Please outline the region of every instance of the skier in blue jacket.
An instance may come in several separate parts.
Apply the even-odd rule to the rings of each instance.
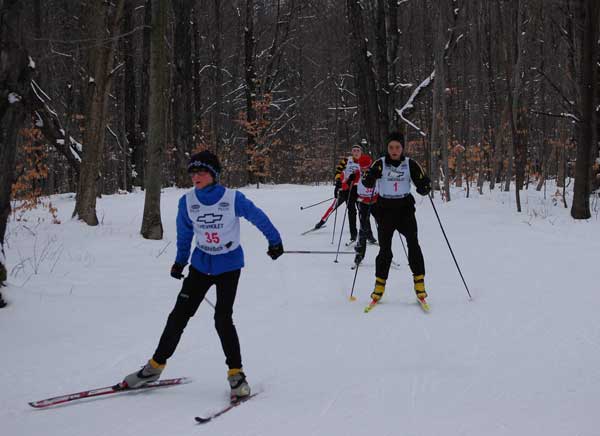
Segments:
[[[177,223],[177,255],[171,270],[171,277],[178,279],[184,278],[183,271],[189,259],[192,241],[195,235],[195,247],[192,253],[188,275],[184,280],[174,308],[170,314],[154,355],[142,369],[125,377],[123,384],[130,388],[138,388],[149,382],[157,380],[174,351],[189,320],[195,313],[210,287],[216,285],[215,327],[219,336],[226,359],[232,400],[250,395],[250,389],[243,371],[238,335],[232,319],[233,308],[241,269],[244,265],[244,256],[240,241],[239,217],[243,217],[252,223],[264,234],[269,244],[267,254],[274,260],[284,253],[280,234],[263,211],[257,207],[239,191],[223,187],[217,183],[221,167],[217,156],[207,151],[192,155],[188,168],[195,188],[181,197],[178,208]]]

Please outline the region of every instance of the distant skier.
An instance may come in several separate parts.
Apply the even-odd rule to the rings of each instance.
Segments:
[[[348,214],[350,234],[350,241],[354,242],[357,237],[356,217],[357,213],[356,200],[357,196],[356,191],[356,185],[358,181],[356,178],[355,171],[360,169],[359,160],[362,154],[362,149],[360,145],[354,144],[351,150],[351,156],[341,159],[336,168],[335,175],[334,201],[325,213],[319,222],[315,225],[315,229],[321,228],[336,209],[341,206],[344,202],[348,202]]]
[[[386,141],[387,147],[387,155],[375,161],[363,179],[363,183],[368,189],[378,184],[379,194],[377,205],[377,213],[378,234],[380,249],[376,261],[376,277],[374,290],[371,295],[372,301],[379,301],[383,296],[393,255],[391,247],[393,234],[396,230],[406,238],[408,249],[409,264],[413,274],[414,288],[417,298],[424,302],[427,295],[424,283],[425,267],[422,252],[418,242],[418,234],[415,213],[415,200],[411,193],[411,181],[415,184],[418,193],[423,196],[428,195],[431,190],[430,180],[417,162],[403,155],[404,147],[402,135],[397,132],[391,132]]]
[[[378,198],[377,188],[377,184],[372,188],[367,188],[362,181],[362,176],[366,174],[372,163],[372,158],[364,153],[359,160],[360,171],[356,171],[357,187],[357,200],[360,228],[358,241],[355,247],[356,254],[354,262],[357,265],[361,263],[366,253],[366,247],[367,243],[376,244],[377,242],[373,235],[370,218],[372,215],[376,220],[376,209],[375,204]]]
[[[180,198],[177,219],[177,256],[170,273],[173,278],[181,279],[190,255],[190,248],[194,235],[196,246],[193,251],[188,276],[184,279],[182,287],[153,356],[142,369],[125,377],[124,382],[129,388],[137,388],[160,377],[168,359],[173,355],[183,332],[190,318],[194,315],[210,287],[216,284],[215,326],[225,354],[232,399],[238,399],[250,395],[250,389],[243,371],[239,340],[232,318],[233,308],[241,269],[244,265],[244,256],[240,241],[240,228],[239,217],[244,217],[253,224],[265,235],[269,244],[267,254],[275,261],[284,251],[280,235],[265,213],[238,191],[221,186],[217,183],[221,167],[217,156],[207,151],[192,155],[188,168],[195,188]]]

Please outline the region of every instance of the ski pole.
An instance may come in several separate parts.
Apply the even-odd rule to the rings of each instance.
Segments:
[[[355,254],[355,252],[351,251],[352,252],[345,251],[341,252],[337,251],[323,251],[301,250],[286,250],[285,249],[284,254],[337,254]]]
[[[454,261],[462,280],[468,294],[470,301],[472,297],[469,290],[461,270],[452,249],[443,227],[439,216],[436,208],[432,199],[431,195],[428,195],[429,198],[434,211],[438,221],[443,234],[448,246]]]
[[[356,265],[355,272],[352,285],[351,292],[349,299],[351,301],[356,301],[356,297],[353,296],[358,271],[360,264],[360,263]]]
[[[402,235],[398,235],[400,236],[401,243],[403,247],[404,253],[405,251],[405,255],[406,257],[408,262],[408,256],[407,252]]]
[[[348,206],[351,198],[352,191],[352,187],[350,187],[348,192],[348,196],[346,200],[346,206],[342,223],[340,235],[337,250],[338,254],[340,249],[341,244],[341,240],[343,235],[344,226],[348,210]],[[336,263],[338,263],[338,257],[336,254],[336,257],[334,261]]]
[[[335,197],[332,197],[325,200],[306,206],[300,206],[300,210],[304,210],[319,205],[328,201],[329,201]]]
[[[335,198],[336,202],[335,200],[334,220],[334,223],[332,236],[331,245],[335,244],[334,243],[335,232],[337,219],[338,201],[337,195]]]

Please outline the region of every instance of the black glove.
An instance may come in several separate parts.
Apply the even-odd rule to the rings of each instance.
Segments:
[[[184,277],[183,272],[185,265],[180,264],[175,262],[171,268],[170,276],[174,278],[179,280],[183,278]]]
[[[349,175],[347,179],[349,183],[352,183],[355,179],[356,176],[355,173],[353,173]]]
[[[341,188],[342,183],[341,182],[338,178],[335,182],[334,195],[335,198],[339,197],[338,196],[339,191]]]
[[[422,185],[419,187],[417,187],[417,193],[418,193],[423,196],[424,196],[428,195],[431,191],[431,185],[428,183],[424,185]]]
[[[267,253],[274,261],[284,253],[284,249],[282,243],[278,243],[280,244],[273,245],[269,245]]]

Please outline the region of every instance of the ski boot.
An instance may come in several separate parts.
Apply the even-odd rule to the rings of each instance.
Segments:
[[[425,292],[424,279],[424,274],[419,274],[421,275],[414,275],[413,278],[414,284],[414,288],[417,298],[422,301],[425,301],[428,295],[426,291]]]
[[[315,230],[320,229],[325,223],[325,221],[321,220],[314,226],[314,228]]]
[[[164,364],[159,364],[151,358],[142,369],[126,376],[121,385],[123,388],[136,389],[150,382],[158,380],[166,365]]]
[[[385,289],[386,279],[381,279],[383,278],[376,277],[375,285],[374,290],[370,295],[373,301],[377,302],[382,298],[385,291]]]
[[[352,233],[349,240],[346,244],[346,246],[349,246],[353,244],[357,241],[357,235],[353,234]]]
[[[365,241],[361,238],[356,245],[354,249],[356,253],[356,255],[354,261],[355,265],[359,265],[361,263],[365,256],[366,249],[366,245]]]
[[[430,312],[430,307],[426,300],[427,296],[427,292],[425,291],[424,280],[424,274],[423,274],[413,276],[415,293],[416,293],[417,299],[422,309],[426,312]]]
[[[379,242],[374,238],[374,236],[372,235],[367,238],[367,242],[370,244],[375,245]]]
[[[246,376],[242,370],[238,368],[228,370],[228,381],[231,389],[230,398],[231,402],[236,402],[250,395],[251,391],[250,387],[246,380]]]
[[[364,256],[362,254],[358,253],[355,255],[354,262],[355,266],[359,266],[364,258]]]

